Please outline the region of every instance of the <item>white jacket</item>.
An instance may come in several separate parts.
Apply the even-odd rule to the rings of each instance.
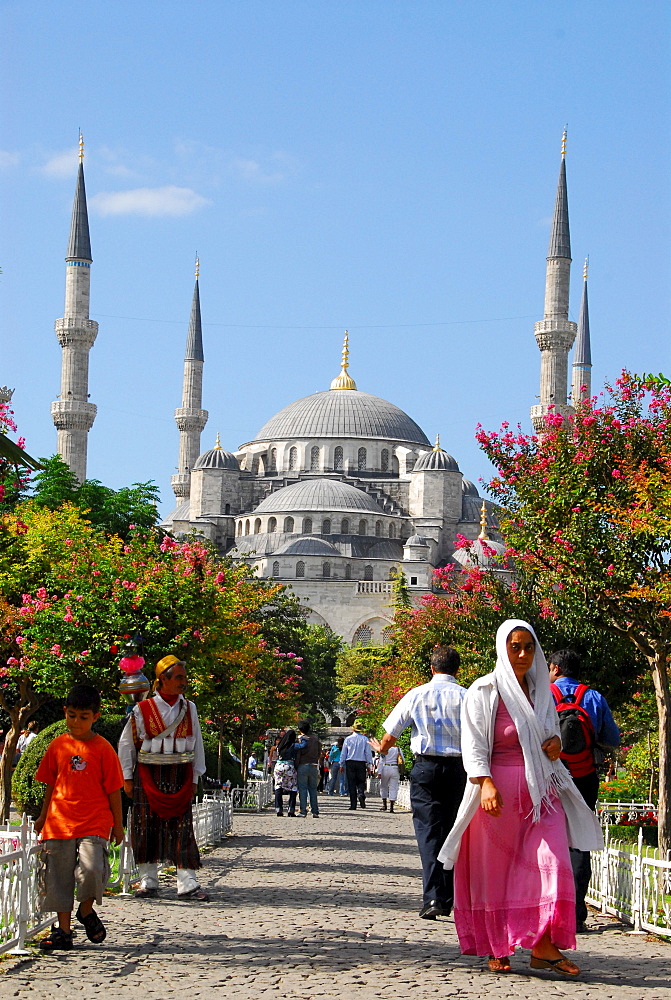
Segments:
[[[457,859],[462,836],[480,805],[480,787],[474,780],[479,777],[492,776],[490,767],[495,721],[499,700],[494,674],[490,673],[475,681],[468,691],[462,707],[462,754],[463,764],[470,782],[466,786],[454,825],[441,849],[438,858],[448,870],[452,868]],[[561,793],[560,799],[566,815],[569,846],[584,851],[603,849],[603,836],[596,816],[588,807],[571,779]],[[557,719],[555,732],[548,732],[546,738],[555,735],[559,736],[559,723]],[[558,759],[554,766],[564,769],[564,765]]]

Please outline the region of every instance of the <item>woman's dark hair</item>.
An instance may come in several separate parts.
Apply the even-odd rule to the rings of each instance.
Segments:
[[[65,702],[65,706],[84,711],[87,710],[95,713],[100,711],[100,695],[96,688],[90,685],[80,684],[73,687],[68,694]]]
[[[291,747],[292,747],[296,740],[296,731],[289,728],[281,739],[277,747],[278,752],[278,756]]]

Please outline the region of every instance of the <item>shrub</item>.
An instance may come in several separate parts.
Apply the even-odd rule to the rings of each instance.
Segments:
[[[216,779],[218,767],[218,736],[203,730],[202,734],[204,743],[206,763],[206,773],[209,778]],[[222,757],[221,780],[224,783],[229,780],[233,786],[241,786],[243,782],[240,766],[231,756],[225,744],[222,748]]]
[[[621,773],[617,778],[601,782],[599,794],[599,800],[603,802],[632,801],[638,801],[643,802],[648,801],[649,788],[646,779]]]

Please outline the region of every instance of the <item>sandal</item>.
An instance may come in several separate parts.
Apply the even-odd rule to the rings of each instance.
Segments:
[[[570,977],[576,977],[580,974],[581,970],[576,964],[566,957],[562,957],[554,960],[538,958],[532,954],[530,964],[530,968],[543,969],[549,969]]]
[[[56,949],[71,950],[73,946],[73,935],[72,931],[68,932],[63,931],[59,926],[53,924],[47,936],[40,941],[39,945],[41,950],[46,952],[50,952]]]
[[[490,954],[487,964],[489,971],[496,973],[503,973],[511,971],[510,956],[496,957]]]
[[[149,898],[153,898],[157,897],[159,891],[157,888],[149,886],[150,887],[142,886],[134,892],[134,897],[142,899]]]
[[[95,910],[92,909],[86,916],[81,916],[81,904],[75,915],[77,920],[84,926],[87,937],[92,943],[100,944],[105,940],[107,932],[105,927]]]
[[[210,902],[210,897],[201,887],[197,887],[192,890],[185,893],[178,894],[178,900]]]

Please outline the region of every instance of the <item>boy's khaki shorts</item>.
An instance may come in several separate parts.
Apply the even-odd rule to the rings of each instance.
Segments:
[[[76,884],[78,902],[93,898],[99,905],[109,876],[108,841],[99,835],[74,839],[50,839],[42,842],[39,858],[41,872],[38,879],[39,888],[40,908],[43,912],[70,912],[74,906],[74,892]]]

